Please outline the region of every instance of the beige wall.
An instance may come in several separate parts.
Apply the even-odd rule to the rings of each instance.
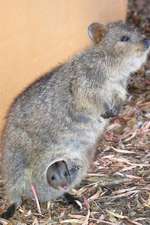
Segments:
[[[95,21],[106,22],[125,18],[127,0],[45,0],[0,0],[0,70],[0,130],[4,122],[4,117],[8,108],[8,107],[16,95],[21,92],[21,90],[35,79],[42,73],[46,71],[58,63],[62,62],[70,55],[89,44],[89,40],[87,34],[87,27],[90,23]]]

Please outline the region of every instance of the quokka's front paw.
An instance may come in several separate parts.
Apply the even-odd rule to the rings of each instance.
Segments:
[[[114,117],[118,115],[120,111],[120,106],[114,106],[111,108],[106,109],[106,110],[101,116],[106,119],[109,118],[110,118]]]

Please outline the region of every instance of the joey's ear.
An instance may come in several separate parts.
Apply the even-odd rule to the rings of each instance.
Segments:
[[[88,30],[88,34],[90,38],[93,42],[97,44],[98,43],[101,41],[107,31],[107,29],[105,25],[98,23],[93,23],[89,25]]]

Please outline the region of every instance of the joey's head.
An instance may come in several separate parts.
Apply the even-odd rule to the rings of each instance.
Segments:
[[[142,65],[146,60],[147,56],[150,51],[150,38],[149,40],[147,39],[142,35],[134,28],[122,22],[115,22],[117,23],[112,23],[105,26],[101,24],[97,23],[92,23],[88,28],[89,37],[91,38],[96,45],[97,49],[103,49],[109,61],[108,64],[109,66],[109,62],[113,67],[119,67],[117,68],[127,73],[129,73],[137,71]]]
[[[78,166],[74,165],[73,164],[70,168],[70,165],[68,166],[67,162],[63,161],[58,161],[48,167],[47,172],[47,179],[48,183],[52,188],[60,190],[67,191],[74,180],[78,174],[79,168]]]

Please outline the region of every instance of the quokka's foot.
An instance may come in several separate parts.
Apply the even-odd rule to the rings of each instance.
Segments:
[[[82,209],[82,205],[79,199],[75,197],[71,194],[69,193],[65,193],[64,195],[64,199],[65,199],[67,203],[73,205],[77,210],[81,210]]]
[[[17,206],[17,205],[18,204],[14,203],[12,204],[8,207],[6,211],[3,212],[0,216],[1,218],[5,219],[9,219],[14,216]]]

